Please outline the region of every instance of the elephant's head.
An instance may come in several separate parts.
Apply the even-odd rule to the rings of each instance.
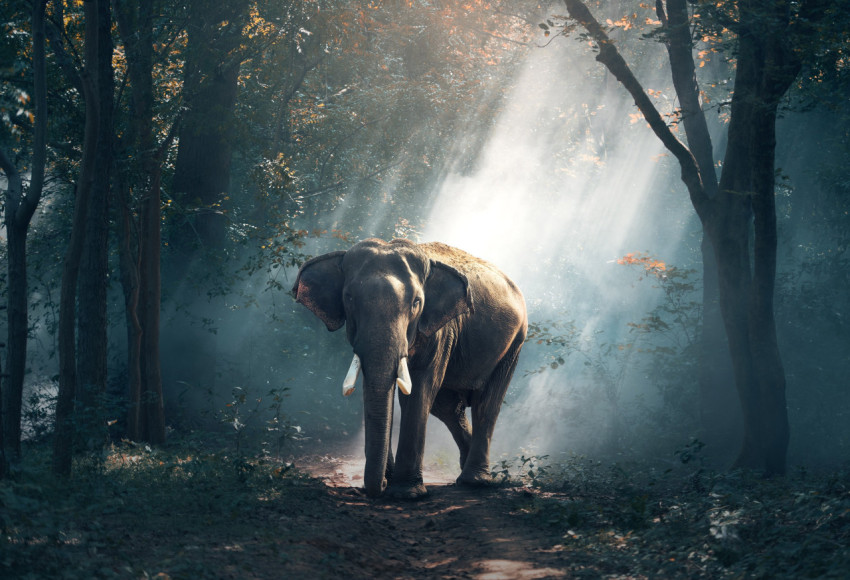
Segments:
[[[361,364],[363,374],[366,447],[365,489],[370,496],[379,496],[387,485],[385,474],[388,457],[394,388],[398,385],[403,394],[409,394],[412,387],[407,368],[407,359],[418,333],[428,338],[454,318],[473,309],[467,278],[455,269],[429,258],[416,244],[403,240],[384,241],[371,239],[357,244],[347,251],[334,252],[311,259],[302,266],[293,287],[295,297],[325,323],[330,332],[346,326],[348,340],[356,354],[343,386],[344,394],[350,394]]]

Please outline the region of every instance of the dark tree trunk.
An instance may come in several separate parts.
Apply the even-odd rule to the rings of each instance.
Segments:
[[[97,74],[99,17],[98,0],[90,0],[84,3],[85,23],[85,69],[81,77],[85,107],[85,125],[82,161],[76,189],[76,195],[70,240],[64,259],[60,301],[60,316],[58,334],[59,360],[59,389],[55,417],[55,434],[53,464],[54,473],[67,476],[71,473],[73,441],[75,431],[73,417],[77,383],[75,326],[76,328],[76,297],[80,263],[83,249],[90,194],[95,179],[96,157],[99,127],[99,109],[97,83]]]
[[[6,455],[4,432],[4,421],[2,389],[0,389],[0,479],[4,478],[8,469],[7,465],[8,463]],[[2,376],[2,361],[0,361],[0,376]],[[4,308],[1,304],[0,306],[0,311]]]
[[[11,161],[0,151],[0,166],[7,175],[8,187],[6,194],[5,219],[8,244],[8,348],[7,369],[8,375],[2,395],[3,422],[1,427],[4,437],[0,438],[0,456],[4,448],[3,443],[9,446],[10,455],[17,460],[21,453],[21,421],[23,386],[25,374],[28,332],[28,295],[26,251],[27,235],[31,219],[40,200],[43,188],[46,159],[47,98],[46,93],[45,52],[45,0],[33,2],[32,15],[33,54],[33,74],[35,119],[30,183],[25,195],[22,186],[21,178]],[[5,463],[5,457],[0,457],[0,463]]]
[[[220,251],[226,240],[226,198],[230,187],[232,146],[235,135],[235,107],[242,54],[242,31],[249,3],[245,0],[224,3],[213,0],[191,0],[189,4],[188,31],[183,90],[185,107],[181,120],[178,149],[172,186],[176,206],[182,213],[182,221],[169,230],[169,264],[165,275],[171,288],[181,290],[170,295],[173,301],[181,306],[197,304],[198,290],[218,282],[214,279],[224,256]],[[169,352],[191,344],[194,356],[168,360],[167,372],[172,379],[196,386],[202,392],[214,391],[217,375],[216,337],[197,321],[202,318],[213,320],[220,318],[212,302],[200,313],[197,308],[183,309],[184,316],[173,319],[167,335]]]
[[[15,462],[21,457],[21,441],[22,437],[21,424],[23,385],[25,376],[28,329],[28,316],[26,246],[26,238],[28,223],[24,226],[6,219],[8,274],[9,283],[7,301],[8,330],[7,371],[8,376],[5,381],[4,398],[6,438],[10,458]]]
[[[78,293],[78,385],[77,400],[85,410],[85,429],[90,436],[99,437],[99,431],[105,431],[105,424],[97,419],[101,414],[102,398],[106,391],[107,371],[107,334],[108,238],[109,220],[108,209],[113,143],[113,95],[114,85],[112,61],[113,47],[111,32],[111,11],[109,1],[103,0],[98,3],[97,87],[99,110],[98,135],[94,179],[91,190],[84,237],[84,246],[81,259]]]
[[[705,233],[701,248],[703,263],[703,320],[700,344],[699,400],[701,437],[711,450],[721,450],[730,447],[740,430],[740,414],[733,411],[736,400],[731,362],[719,301],[717,259],[711,243]],[[706,198],[716,199],[719,186],[715,168],[713,147],[705,114],[702,109],[693,53],[693,42],[687,8],[686,0],[668,0],[665,7],[660,1],[656,5],[656,11],[663,27],[673,83],[680,103],[680,115],[690,149],[699,169]]]
[[[161,234],[160,169],[157,159],[154,166],[149,167],[151,182],[151,186],[141,205],[141,227],[139,280],[139,319],[142,330],[140,349],[140,364],[142,380],[142,391],[138,403],[140,411],[139,432],[139,439],[162,445],[165,441],[165,427],[160,360],[159,339],[161,296],[160,255]]]
[[[702,440],[709,446],[709,453],[724,455],[723,450],[734,445],[740,430],[740,412],[735,412],[736,398],[732,365],[720,307],[717,266],[717,258],[708,236],[704,234],[701,248],[703,271],[702,332],[700,339],[699,387],[700,431]],[[666,7],[659,2],[655,8],[663,27],[674,87],[679,98],[681,118],[689,148],[699,169],[705,196],[710,199],[716,199],[719,184],[714,165],[714,152],[705,116],[702,107],[693,54],[694,49],[686,0],[667,0]]]
[[[7,376],[2,381],[3,387],[0,398],[0,409],[2,413],[0,440],[0,460],[3,464],[0,468],[5,471],[6,457],[7,450],[11,459],[18,460],[21,452],[21,410],[27,334],[26,319],[26,278],[21,278],[21,267],[25,268],[25,261],[21,262],[21,251],[25,259],[25,237],[22,241],[11,218],[14,212],[7,209],[6,214],[8,277],[8,288],[7,303],[1,306],[8,311],[8,331]],[[21,200],[23,192],[22,179],[13,162],[0,149],[0,165],[7,177],[6,207],[10,209],[10,200]],[[21,324],[21,314],[25,320],[22,328]]]
[[[140,440],[140,405],[142,389],[141,359],[142,328],[138,316],[139,294],[139,277],[138,246],[134,236],[134,221],[131,214],[131,193],[129,180],[126,174],[119,174],[116,190],[116,203],[119,214],[118,233],[118,245],[120,278],[124,296],[127,337],[128,410],[127,421],[127,437],[132,440]]]
[[[226,232],[226,224],[221,205],[230,187],[231,162],[235,123],[234,115],[241,58],[239,53],[244,21],[248,5],[244,0],[233,2],[218,2],[214,0],[191,0],[190,5],[183,93],[186,110],[181,125],[173,185],[177,201],[185,212],[189,227],[176,227],[172,244],[178,252],[193,254],[198,247],[202,250],[213,250],[221,246]]]
[[[603,29],[580,0],[565,0],[568,11],[590,34],[600,47],[597,57],[628,90],[654,132],[679,161],[690,198],[713,247],[718,263],[719,301],[744,419],[744,443],[735,465],[774,474],[784,474],[789,436],[784,373],[777,344],[773,305],[776,259],[776,220],[774,202],[775,121],[778,104],[801,68],[793,54],[789,24],[790,6],[784,2],[763,3],[750,0],[739,1],[737,68],[726,154],[717,195],[711,196],[712,167],[710,176],[701,152],[689,150],[673,135]],[[687,94],[680,98],[684,107],[694,107],[687,95],[693,92],[687,85],[694,83],[690,42],[675,35],[687,31],[687,13],[682,0],[669,1],[666,15],[660,0],[656,3],[663,23],[669,26],[668,46],[677,56],[670,59],[677,88]],[[750,230],[755,223],[754,252],[750,253]]]
[[[161,159],[172,140],[175,127],[164,143],[157,148],[155,140],[153,109],[153,0],[130,3],[118,0],[116,4],[116,14],[126,51],[132,103],[132,149],[141,153],[131,166],[142,178],[138,188],[141,192],[137,241],[133,239],[129,175],[122,176],[120,262],[122,283],[124,290],[128,338],[128,366],[130,398],[128,420],[128,438],[158,444],[165,443],[165,431],[159,341],[159,318],[161,303],[160,247],[161,243]]]
[[[700,438],[708,446],[708,451],[723,461],[732,461],[731,452],[741,439],[742,420],[731,362],[729,348],[720,307],[717,262],[711,241],[705,233],[701,245],[703,264],[702,333],[700,339],[699,388]]]
[[[800,70],[800,63],[794,56],[789,45],[788,10],[782,1],[766,8],[755,2],[742,2],[738,58],[727,152],[721,184],[726,200],[723,206],[727,221],[735,225],[735,233],[730,236],[718,231],[715,243],[721,263],[721,304],[731,349],[734,341],[741,350],[732,356],[744,419],[744,441],[736,466],[761,469],[769,473],[785,473],[789,428],[785,395],[786,381],[777,340],[773,305],[775,285],[777,241],[775,202],[775,127],[779,103]],[[751,226],[754,234],[751,265],[749,247]],[[738,271],[725,271],[726,259]]]

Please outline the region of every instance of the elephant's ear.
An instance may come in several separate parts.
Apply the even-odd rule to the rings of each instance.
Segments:
[[[470,292],[468,280],[466,276],[444,263],[432,260],[430,272],[425,284],[425,292],[424,307],[419,323],[419,331],[426,336],[431,335],[451,320],[463,314],[474,311],[472,294]]]
[[[304,305],[318,317],[322,320],[330,331],[339,330],[345,323],[345,314],[342,296],[344,277],[341,267],[342,259],[346,251],[336,251],[313,258],[302,265],[292,289],[296,301]]]

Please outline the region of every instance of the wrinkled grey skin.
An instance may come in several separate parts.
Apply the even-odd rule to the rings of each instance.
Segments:
[[[345,252],[334,252],[311,259],[302,266],[292,290],[297,301],[305,305],[333,331],[346,325],[347,339],[362,362],[366,445],[365,488],[368,496],[377,497],[386,491],[388,496],[411,499],[427,494],[421,474],[428,412],[445,422],[459,447],[462,472],[457,483],[479,485],[489,482],[489,448],[494,426],[527,332],[527,315],[523,295],[510,279],[493,266],[452,247],[439,243],[417,244],[404,240],[383,241],[369,238]],[[408,357],[412,386],[411,395],[400,394],[401,424],[395,462],[390,446],[395,380],[400,359]],[[465,407],[471,407],[471,427],[466,415]]]

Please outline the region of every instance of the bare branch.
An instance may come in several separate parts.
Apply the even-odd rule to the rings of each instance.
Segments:
[[[706,193],[709,198],[714,196],[718,188],[718,182],[714,167],[713,148],[705,117],[701,107],[699,86],[696,75],[696,68],[693,57],[693,44],[685,0],[667,0],[667,18],[664,27],[673,83],[681,106],[682,118],[690,149],[698,165]]]
[[[679,162],[681,169],[681,178],[688,189],[691,201],[700,219],[704,222],[710,209],[709,200],[704,188],[699,168],[692,153],[671,131],[645,91],[602,27],[581,0],[564,0],[570,16],[585,28],[596,43],[599,51],[595,59],[606,67],[633,97],[634,101],[655,134]]]

